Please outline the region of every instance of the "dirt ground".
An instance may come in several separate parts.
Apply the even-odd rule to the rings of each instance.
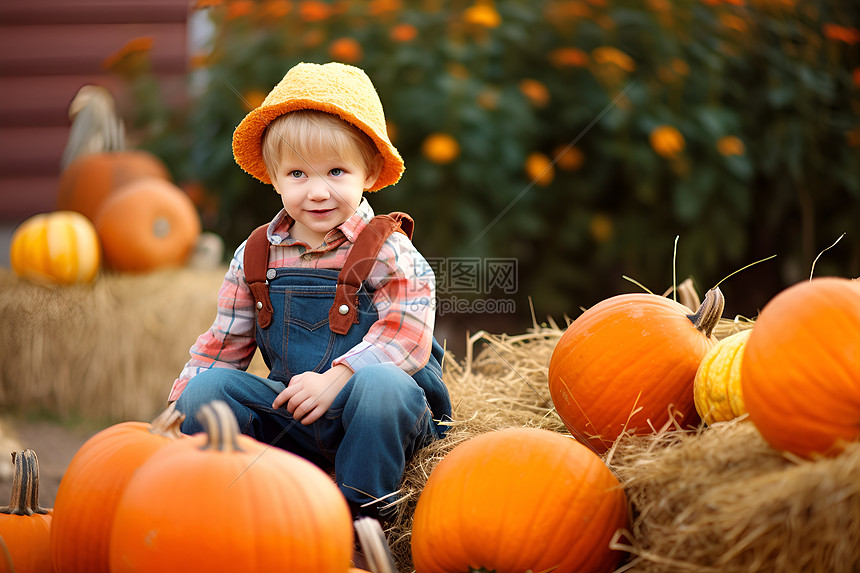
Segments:
[[[7,416],[0,419],[0,463],[2,467],[0,474],[0,506],[7,504],[11,496],[11,479],[13,471],[10,454],[12,450],[19,451],[25,448],[33,449],[38,457],[40,469],[40,491],[39,500],[41,507],[52,508],[61,478],[73,456],[85,441],[100,429],[95,427],[85,428],[44,420],[21,419]]]

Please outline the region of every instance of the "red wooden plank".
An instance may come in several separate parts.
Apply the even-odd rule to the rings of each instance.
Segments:
[[[101,85],[108,89],[118,101],[121,112],[129,108],[128,88],[116,75],[90,74],[89,75],[0,77],[0,126],[30,126],[69,125],[68,107],[80,87],[89,84]],[[184,103],[187,81],[185,74],[162,74],[157,77],[166,105],[176,107]]]
[[[185,23],[169,23],[165,24],[129,24],[107,25],[89,24],[46,26],[0,26],[0,74],[8,76],[15,75],[50,75],[95,74],[101,73],[104,60],[118,51],[130,40],[141,37],[152,37],[153,43],[150,55],[153,71],[167,73],[181,72],[187,70],[187,32]]]
[[[193,5],[187,0],[92,0],[80,1],[58,0],[4,0],[0,7],[0,21],[7,25],[34,24],[71,24],[90,23],[115,24],[133,22],[181,22],[186,20]]]
[[[5,176],[19,176],[36,174],[46,176],[59,174],[59,162],[69,136],[69,126],[58,126],[56,127],[34,127],[0,128],[0,172]]]
[[[55,210],[58,177],[50,176],[9,177],[5,175],[0,175],[0,221],[6,224],[16,224],[35,214]]]

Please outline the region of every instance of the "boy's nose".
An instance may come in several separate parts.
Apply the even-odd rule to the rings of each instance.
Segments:
[[[308,198],[314,200],[324,200],[329,198],[331,191],[326,181],[317,180],[312,183],[308,192]]]

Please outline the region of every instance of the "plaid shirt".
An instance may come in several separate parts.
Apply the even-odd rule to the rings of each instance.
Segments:
[[[374,292],[373,301],[379,317],[358,345],[334,360],[333,364],[346,364],[354,371],[374,363],[393,363],[411,375],[424,366],[429,359],[435,319],[435,279],[432,268],[403,233],[393,233],[383,245],[366,283]],[[217,315],[211,328],[200,336],[190,350],[191,357],[170,390],[169,401],[177,399],[191,378],[203,370],[218,367],[247,370],[256,349],[254,300],[244,278],[243,263],[245,242],[235,252],[218,295]],[[270,244],[269,268],[294,267],[340,270],[356,238],[375,214],[364,198],[355,213],[342,224],[329,232],[320,246],[315,248],[290,236],[288,230],[294,221],[283,210],[271,221],[267,232]]]

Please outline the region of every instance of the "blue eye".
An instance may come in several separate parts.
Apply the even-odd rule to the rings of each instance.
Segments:
[[[338,168],[333,168],[330,172],[331,175],[336,177],[341,175],[344,173],[342,169]]]

